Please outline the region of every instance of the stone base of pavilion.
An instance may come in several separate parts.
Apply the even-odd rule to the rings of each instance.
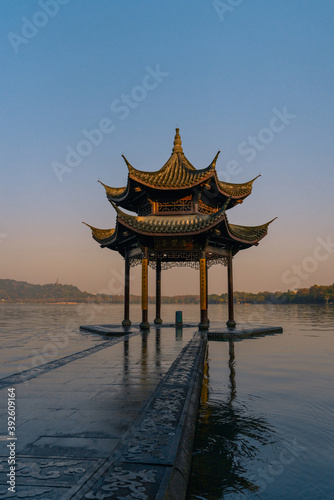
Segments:
[[[80,330],[87,331],[104,335],[115,336],[121,336],[126,335],[132,333],[139,328],[139,326],[133,325],[125,327],[120,324],[102,324],[100,325],[84,325],[80,326]]]
[[[256,336],[275,334],[283,333],[282,327],[276,326],[257,325],[243,324],[237,324],[235,328],[229,328],[225,325],[217,326],[217,323],[212,323],[207,331],[207,335],[209,340],[218,340],[223,339],[234,340],[240,338],[246,338]]]
[[[84,325],[80,326],[80,330],[111,336],[121,336],[125,335],[141,330],[141,323],[133,323],[129,326],[123,326],[122,324],[118,324]],[[181,325],[174,323],[167,323],[156,324],[152,322],[149,325],[149,329],[171,328],[175,327],[176,329],[189,328],[198,329],[198,323],[185,323]]]
[[[204,333],[206,333],[209,340],[225,340],[251,337],[255,336],[275,334],[283,333],[282,327],[265,325],[254,325],[239,323],[233,328],[228,328],[224,322],[211,322],[208,328],[199,330]],[[140,330],[140,323],[134,323],[129,326],[123,326],[119,324],[87,325],[80,326],[81,330],[87,331],[108,336],[123,336]],[[150,329],[176,328],[178,330],[189,328],[196,330],[198,329],[198,323],[191,322],[182,324],[171,323],[164,323],[160,324],[150,323]]]

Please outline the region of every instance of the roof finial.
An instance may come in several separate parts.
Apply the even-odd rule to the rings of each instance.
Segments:
[[[176,132],[174,140],[174,145],[172,153],[182,153],[183,155],[182,143],[181,138],[179,132],[179,128],[176,128]]]

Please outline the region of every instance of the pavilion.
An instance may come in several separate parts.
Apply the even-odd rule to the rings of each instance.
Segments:
[[[147,330],[150,326],[148,320],[148,265],[156,270],[156,311],[155,324],[161,324],[161,271],[174,266],[190,266],[199,270],[200,286],[200,329],[207,329],[209,325],[208,314],[208,268],[217,263],[228,267],[228,316],[227,327],[232,328],[236,327],[233,304],[233,282],[232,261],[237,252],[255,245],[266,235],[271,221],[262,225],[250,227],[230,224],[226,212],[251,194],[254,179],[242,184],[236,184],[220,181],[216,171],[216,163],[219,152],[207,168],[197,169],[188,161],[183,152],[179,131],[177,127],[171,156],[162,168],[152,172],[137,170],[123,157],[128,169],[128,178],[126,187],[110,187],[102,183],[105,189],[107,197],[117,213],[116,227],[111,229],[99,229],[87,224],[91,229],[93,237],[101,246],[119,252],[125,261],[124,312],[123,326],[130,326],[130,267],[138,264],[142,265],[142,317],[141,328]],[[136,213],[136,216],[125,213],[122,209]]]

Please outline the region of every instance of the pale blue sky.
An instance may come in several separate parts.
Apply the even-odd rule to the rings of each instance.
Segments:
[[[0,233],[1,277],[40,283],[54,282],[71,283],[93,293],[111,287],[110,293],[122,292],[117,274],[123,266],[121,257],[106,249],[101,250],[81,221],[103,228],[114,227],[115,214],[97,180],[116,186],[126,185],[127,170],[121,157],[122,152],[134,166],[143,170],[158,170],[171,154],[175,126],[179,126],[186,156],[198,169],[207,166],[219,148],[221,152],[217,166],[220,177],[237,183],[246,181],[261,173],[249,198],[240,206],[229,212],[230,223],[258,225],[278,216],[259,246],[238,254],[235,259],[235,288],[243,291],[276,290],[334,282],[333,187],[333,124],[334,120],[333,79],[334,3],[329,0],[264,1],[260,0],[233,2],[153,0],[144,1],[70,0],[2,0],[0,4],[1,64],[1,204]],[[198,286],[197,272],[189,270],[171,270],[163,274],[163,294],[196,293]],[[210,293],[226,292],[225,269],[210,270]],[[82,131],[91,131],[102,124],[108,129],[88,151],[82,141],[87,139]],[[67,147],[83,152],[75,168],[66,161]],[[137,267],[132,282],[133,293],[140,293],[139,271]],[[228,175],[227,168],[232,160],[238,167]],[[328,244],[322,251],[317,250],[320,238]],[[174,280],[180,276],[184,278],[176,289]]]

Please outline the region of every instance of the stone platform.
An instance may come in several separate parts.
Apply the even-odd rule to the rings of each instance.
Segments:
[[[87,331],[104,335],[111,336],[120,336],[135,332],[139,333],[140,327],[140,323],[132,323],[131,326],[123,326],[119,324],[112,324],[90,325],[84,325],[80,326],[80,330]],[[172,328],[181,329],[191,328],[197,330],[198,323],[185,323],[181,325],[177,325],[174,323],[166,323],[156,324],[152,323],[150,326],[150,331],[151,329]]]
[[[229,328],[220,322],[211,322],[207,330],[202,330],[204,335],[206,332],[208,340],[223,340],[254,337],[257,336],[283,333],[282,327],[276,327],[265,325],[253,325],[238,323],[235,328]],[[80,329],[108,336],[120,336],[140,330],[140,326],[138,322],[128,327],[123,327],[120,325],[113,324],[101,325],[85,325],[80,327]],[[197,329],[198,325],[197,323],[186,323],[182,325],[178,325],[171,323],[164,324],[159,325],[152,324],[149,329],[174,328],[181,333],[185,329]]]
[[[237,324],[235,328],[230,328],[222,326],[215,326],[214,324],[207,330],[207,336],[209,340],[235,340],[239,339],[259,336],[264,335],[276,334],[283,333],[283,329],[281,327],[277,327],[262,325],[254,325],[250,326],[249,324]]]
[[[126,332],[117,325],[97,325],[96,332],[102,337],[94,347],[80,349],[80,341],[76,352],[27,370],[0,379],[0,499],[75,500],[131,498],[144,500],[181,499],[185,497],[202,382],[207,340],[191,326],[180,331],[174,328],[153,326],[150,332],[140,332],[135,324]],[[8,470],[7,387],[14,387],[16,392],[16,493],[8,492],[7,476]]]

